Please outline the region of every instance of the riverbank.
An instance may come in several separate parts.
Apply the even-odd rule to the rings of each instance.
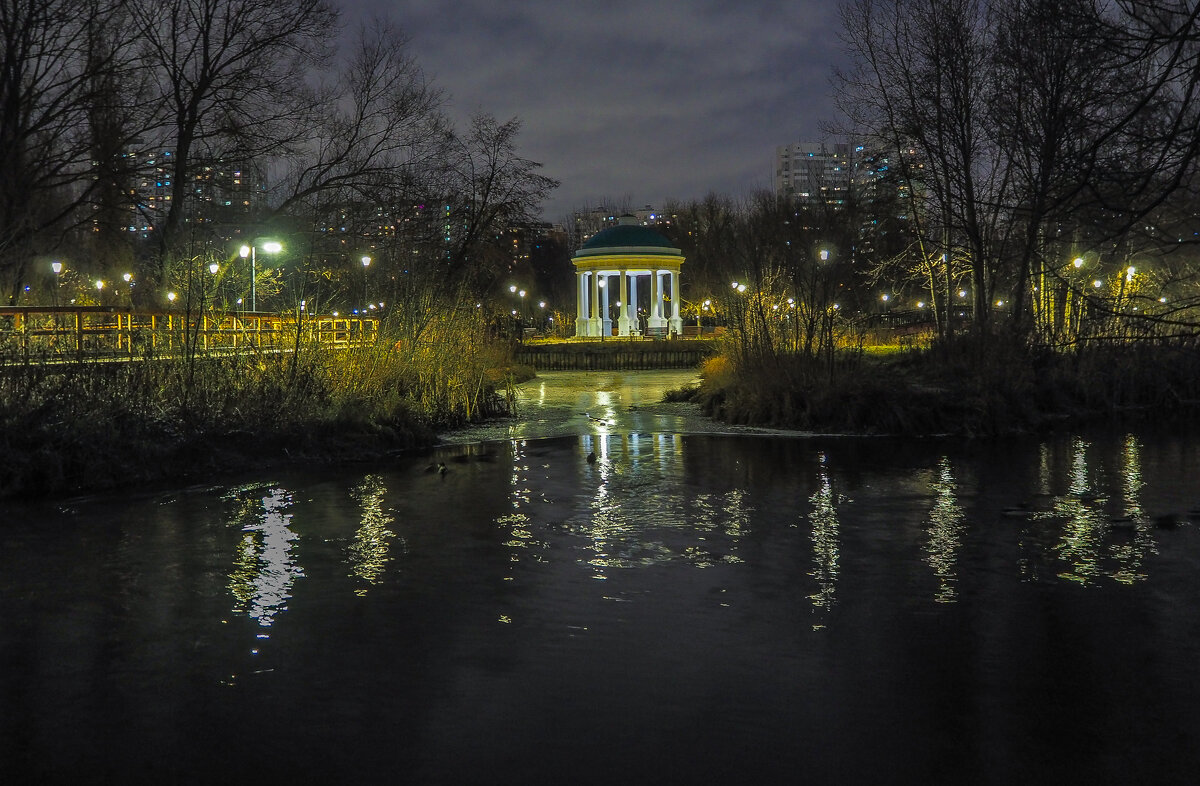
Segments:
[[[127,487],[166,480],[192,481],[290,462],[343,462],[419,450],[434,444],[438,432],[511,412],[506,386],[530,370],[511,367],[506,347],[436,345],[419,353],[401,353],[382,343],[373,347],[337,353],[310,347],[289,355],[273,354],[157,359],[123,363],[8,366],[0,374],[0,497],[44,497]]]
[[[1036,432],[1108,421],[1159,420],[1188,416],[1200,409],[1200,354],[1188,345],[1128,345],[1092,348],[1075,353],[1026,350],[998,344],[983,348],[967,343],[953,346],[880,355],[849,353],[836,357],[834,363],[787,356],[753,366],[738,366],[726,355],[705,363],[700,383],[672,393],[674,399],[695,402],[706,415],[730,423],[821,432],[915,436],[952,435],[975,437]]]
[[[708,361],[701,369],[642,371],[542,372],[489,359],[471,367],[472,399],[448,400],[451,374],[417,389],[411,367],[391,367],[388,352],[330,363],[314,356],[292,370],[284,360],[208,359],[191,366],[169,363],[10,370],[0,378],[0,497],[65,495],[173,480],[189,482],[291,463],[372,462],[445,444],[589,434],[685,433],[767,433],[797,436],[820,434],[984,437],[1131,420],[1166,420],[1196,412],[1200,398],[1200,356],[1184,347],[1109,348],[1080,355],[1005,355],[998,350],[982,362],[965,349],[838,357],[831,382],[828,366],[791,360],[755,369],[736,368],[725,356]]]

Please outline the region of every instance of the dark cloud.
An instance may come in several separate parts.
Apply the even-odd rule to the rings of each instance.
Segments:
[[[412,52],[426,71],[449,95],[451,115],[464,119],[477,110],[522,120],[521,152],[563,183],[543,209],[547,221],[604,198],[629,198],[635,205],[699,197],[710,191],[738,196],[769,185],[774,146],[821,136],[818,124],[835,118],[829,78],[833,66],[842,56],[837,38],[836,4],[830,0],[695,2],[652,0],[580,4],[551,0],[417,0],[400,4],[386,0],[343,0],[351,24],[375,14],[390,15],[410,35]]]

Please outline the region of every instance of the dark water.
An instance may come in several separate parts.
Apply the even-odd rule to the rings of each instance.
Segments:
[[[777,438],[733,435],[597,434],[447,447],[431,458],[448,472],[425,471],[431,460],[277,474],[258,483],[7,508],[0,531],[0,779],[4,782],[284,782],[511,783],[1190,783],[1200,761],[1200,526],[1199,439],[1188,435],[1115,434],[985,443]]]

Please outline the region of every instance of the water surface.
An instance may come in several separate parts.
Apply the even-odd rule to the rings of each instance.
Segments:
[[[612,410],[596,407],[600,386],[581,389],[524,436],[486,443],[464,433],[429,457],[333,469],[283,471],[237,483],[7,507],[0,533],[0,772],[6,782],[146,782],[257,778],[414,783],[615,782],[1189,782],[1200,763],[1200,623],[1195,608],[1200,582],[1199,442],[1194,435],[1114,432],[988,443],[689,433],[662,430],[663,418],[698,418],[636,397],[634,380],[611,388]]]

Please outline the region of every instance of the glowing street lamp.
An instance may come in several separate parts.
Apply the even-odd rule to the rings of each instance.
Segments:
[[[51,269],[55,276],[54,299],[54,305],[57,309],[58,301],[58,292],[60,287],[61,281],[60,275],[63,269],[63,264],[59,261],[56,260],[51,262]]]
[[[366,302],[367,298],[367,272],[372,260],[371,256],[363,255],[360,260],[363,268],[363,301]],[[372,304],[370,307],[375,308]]]
[[[239,250],[239,255],[244,259],[249,257],[251,262],[251,311],[256,311],[256,245],[242,245]],[[266,241],[262,243],[262,247],[265,253],[275,254],[282,251],[282,244],[276,241]]]

